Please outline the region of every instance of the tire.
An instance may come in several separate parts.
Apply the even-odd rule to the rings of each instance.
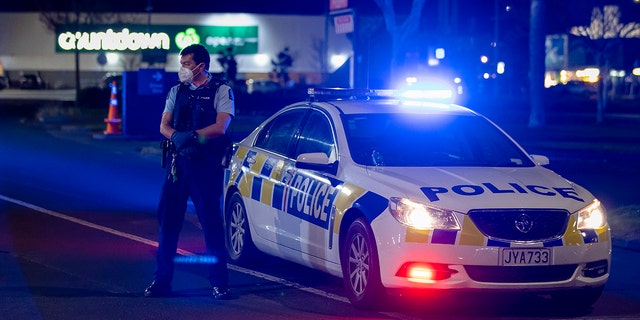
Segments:
[[[255,256],[256,250],[251,238],[247,214],[246,210],[241,197],[238,193],[234,193],[231,197],[225,211],[225,235],[229,262],[240,265],[250,263]]]
[[[350,226],[346,235],[346,239],[341,249],[341,256],[343,279],[346,294],[351,303],[355,306],[362,309],[371,309],[377,306],[379,302],[383,301],[384,293],[380,278],[380,269],[377,251],[373,235],[371,230],[363,219],[359,218],[354,221]]]

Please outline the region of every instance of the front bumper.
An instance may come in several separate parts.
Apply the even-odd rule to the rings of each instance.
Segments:
[[[573,289],[604,286],[609,276],[611,259],[611,242],[608,233],[603,236],[595,243],[565,245],[548,247],[550,259],[549,265],[539,266],[506,266],[500,265],[502,247],[485,245],[437,244],[427,241],[423,243],[405,241],[406,229],[402,227],[390,228],[391,221],[378,221],[381,227],[373,226],[379,252],[382,284],[387,288],[444,289],[480,289],[514,291]],[[430,281],[416,281],[397,272],[412,262],[430,264],[439,270],[440,276],[438,280]],[[512,244],[510,248],[542,248],[542,243],[522,243]]]

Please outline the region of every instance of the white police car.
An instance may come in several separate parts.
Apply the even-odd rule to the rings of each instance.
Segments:
[[[605,209],[588,191],[543,167],[548,161],[547,157],[529,155],[503,131],[484,117],[466,108],[452,104],[404,99],[392,91],[367,91],[359,92],[310,89],[310,101],[291,104],[277,112],[236,145],[226,176],[225,197],[225,217],[228,251],[232,262],[244,262],[257,250],[342,277],[349,300],[358,307],[371,307],[387,293],[412,289],[451,290],[485,290],[493,292],[541,292],[558,299],[570,299],[573,306],[589,306],[598,299],[609,276],[611,256],[611,239]]]

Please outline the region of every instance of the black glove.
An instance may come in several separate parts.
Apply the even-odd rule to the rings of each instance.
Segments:
[[[172,134],[171,139],[177,151],[179,151],[189,146],[198,139],[198,133],[195,131],[177,131]]]

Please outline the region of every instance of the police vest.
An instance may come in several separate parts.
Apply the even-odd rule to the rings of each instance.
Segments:
[[[173,115],[173,128],[179,131],[189,131],[201,129],[216,122],[217,113],[215,106],[215,100],[216,92],[221,84],[211,82],[196,90],[191,90],[188,84],[181,83],[178,88]]]
[[[196,90],[191,90],[188,84],[181,83],[178,88],[175,103],[173,115],[173,128],[179,131],[191,131],[201,129],[215,123],[217,116],[217,111],[215,108],[215,99],[217,90],[223,84],[219,82],[211,82]],[[192,156],[199,155],[209,157],[213,157],[215,163],[221,163],[223,158],[225,158],[231,149],[231,139],[226,135],[221,136],[196,145],[195,149],[184,150]]]

